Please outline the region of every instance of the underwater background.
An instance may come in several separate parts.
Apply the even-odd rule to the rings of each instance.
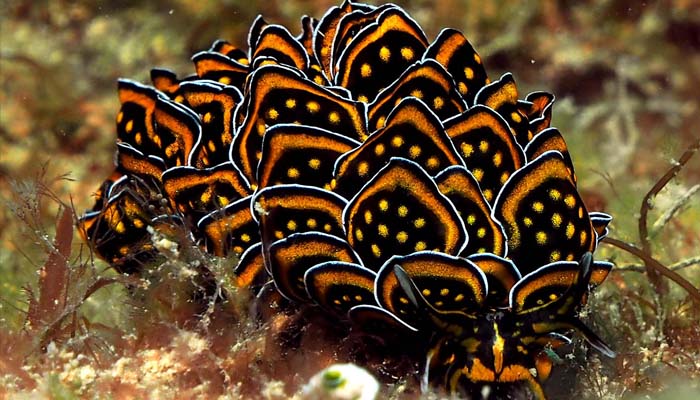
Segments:
[[[221,38],[243,47],[251,21],[259,14],[298,33],[302,14],[320,17],[335,1],[224,1],[200,2],[185,0],[143,2],[2,1],[0,9],[0,300],[0,396],[62,398],[151,396],[164,398],[225,396],[236,399],[249,393],[238,383],[254,372],[258,396],[275,399],[291,397],[310,375],[281,380],[274,367],[242,368],[253,360],[279,360],[278,349],[254,335],[246,320],[227,325],[225,318],[211,323],[235,331],[220,342],[186,321],[187,308],[176,296],[178,280],[129,294],[124,281],[100,261],[90,262],[89,251],[66,221],[73,217],[60,204],[73,207],[78,215],[91,206],[91,194],[113,167],[114,123],[119,107],[115,83],[120,76],[146,83],[152,67],[170,68],[181,76],[193,71],[189,57]],[[519,84],[521,94],[541,89],[556,94],[553,124],[563,133],[576,168],[579,190],[590,211],[603,211],[613,215],[609,242],[598,247],[597,258],[613,260],[618,266],[590,300],[587,319],[620,355],[612,361],[579,353],[561,361],[570,372],[564,376],[580,398],[695,398],[700,392],[700,186],[700,158],[688,150],[700,147],[700,128],[696,120],[700,104],[700,4],[690,0],[635,2],[602,0],[537,2],[451,0],[399,2],[433,39],[444,26],[462,30],[483,59],[492,79],[510,71]],[[399,385],[385,389],[387,396],[411,396]],[[56,253],[68,259],[69,270],[56,271]],[[246,304],[236,304],[233,313],[245,314]]]

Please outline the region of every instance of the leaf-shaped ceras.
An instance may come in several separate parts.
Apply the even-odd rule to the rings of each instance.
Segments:
[[[446,131],[462,157],[467,168],[478,182],[485,199],[491,204],[502,187],[511,175],[524,165],[525,158],[522,150],[515,140],[509,129],[508,124],[495,112],[487,107],[477,105],[466,112],[452,118],[445,122]]]
[[[462,160],[452,144],[441,123],[432,111],[421,101],[416,98],[407,98],[400,102],[388,117],[385,127],[375,132],[360,146],[342,156],[337,161],[335,171],[336,179],[332,187],[334,191],[348,198],[353,195],[393,157],[399,157],[416,162],[431,176],[452,165],[463,165]]]
[[[562,155],[555,151],[548,151],[513,174],[499,194],[494,207],[494,218],[502,222],[508,237],[508,254],[524,275],[548,263],[561,260],[573,261],[579,258],[586,252],[594,250],[596,235],[587,211],[576,189],[571,173]]]
[[[467,243],[467,235],[463,223],[453,205],[445,196],[441,194],[432,178],[417,163],[401,158],[393,158],[351,199],[344,212],[343,219],[349,243],[363,261],[363,265],[376,271],[392,255],[405,255],[416,251],[431,250],[457,255]]]
[[[197,115],[190,110],[166,98],[153,89],[129,80],[119,80],[119,95],[122,106],[117,116],[117,136],[120,141],[127,143],[145,154],[154,155],[162,159],[167,167],[183,165],[189,165],[193,148],[200,139],[201,131]]]
[[[363,102],[371,102],[381,90],[385,88],[395,81],[408,66],[418,61],[427,47],[428,42],[421,28],[400,7],[389,7],[378,16],[375,22],[368,25],[357,34],[343,50],[337,62],[337,73],[335,77],[335,84],[347,88],[354,94],[354,98]]]
[[[248,111],[231,147],[231,159],[240,165],[242,171],[251,183],[256,183],[257,167],[262,154],[261,148],[264,134],[269,127],[280,124],[297,124],[321,128],[355,140],[363,140],[367,137],[364,105],[343,97],[306,79],[301,73],[282,66],[268,65],[259,68],[250,78],[247,92],[248,96],[242,106]]]

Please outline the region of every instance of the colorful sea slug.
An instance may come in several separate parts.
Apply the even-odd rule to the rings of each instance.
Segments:
[[[591,257],[612,218],[604,213],[588,212],[577,190],[573,164],[561,133],[550,125],[554,95],[535,91],[521,100],[511,73],[491,82],[478,55],[460,31],[445,29],[431,42],[416,22],[397,5],[372,6],[346,1],[317,20],[304,16],[301,35],[295,37],[284,27],[257,18],[250,29],[247,51],[222,40],[193,57],[196,73],[181,79],[167,70],[152,69],[152,87],[120,79],[116,168],[97,193],[95,207],[80,219],[80,231],[96,253],[121,273],[137,273],[158,255],[149,231],[183,227],[194,242],[215,256],[235,256],[239,285],[266,283],[292,303],[317,305],[334,318],[380,334],[386,330],[425,349],[423,385],[478,398],[486,385],[494,396],[515,391],[540,400],[546,397],[541,385],[553,367],[547,351],[570,342],[569,334],[578,332],[596,349],[611,358],[615,353],[577,317],[590,289],[602,283],[613,265]]]

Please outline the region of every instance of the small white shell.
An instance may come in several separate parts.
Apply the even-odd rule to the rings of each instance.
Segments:
[[[306,400],[351,400],[376,400],[379,389],[379,383],[368,371],[353,364],[335,364],[321,371],[312,377],[302,390],[301,399]]]

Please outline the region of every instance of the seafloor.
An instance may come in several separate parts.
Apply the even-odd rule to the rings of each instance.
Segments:
[[[259,14],[296,32],[301,14],[319,17],[335,2],[325,1],[120,1],[0,1],[0,328],[0,398],[289,398],[312,374],[331,361],[341,361],[350,344],[321,322],[312,334],[300,328],[291,351],[274,339],[277,328],[299,316],[272,314],[262,327],[249,320],[249,300],[244,293],[231,298],[224,310],[210,309],[194,322],[190,305],[179,296],[184,277],[167,271],[149,281],[127,282],[100,261],[91,261],[89,251],[72,229],[70,206],[79,213],[91,206],[91,194],[113,166],[115,116],[117,112],[116,78],[125,77],[146,82],[152,66],[169,67],[183,76],[193,70],[188,58],[220,37],[243,46],[249,24]],[[462,29],[481,55],[492,77],[512,71],[522,93],[543,89],[557,94],[553,124],[563,132],[576,167],[579,188],[590,209],[612,213],[611,240],[601,245],[597,257],[613,259],[617,267],[588,303],[588,320],[620,355],[613,362],[575,348],[560,364],[549,390],[582,399],[691,399],[700,396],[700,156],[683,152],[699,145],[700,72],[700,2],[689,0],[637,2],[609,0],[523,2],[519,1],[399,1],[434,38],[442,26]],[[382,397],[415,398],[415,381],[408,379],[383,388]],[[222,260],[214,269],[224,282],[231,266]],[[58,256],[69,259],[68,268],[56,268]],[[677,173],[667,184],[663,178],[675,167]],[[663,187],[656,195],[645,196],[653,187]]]

